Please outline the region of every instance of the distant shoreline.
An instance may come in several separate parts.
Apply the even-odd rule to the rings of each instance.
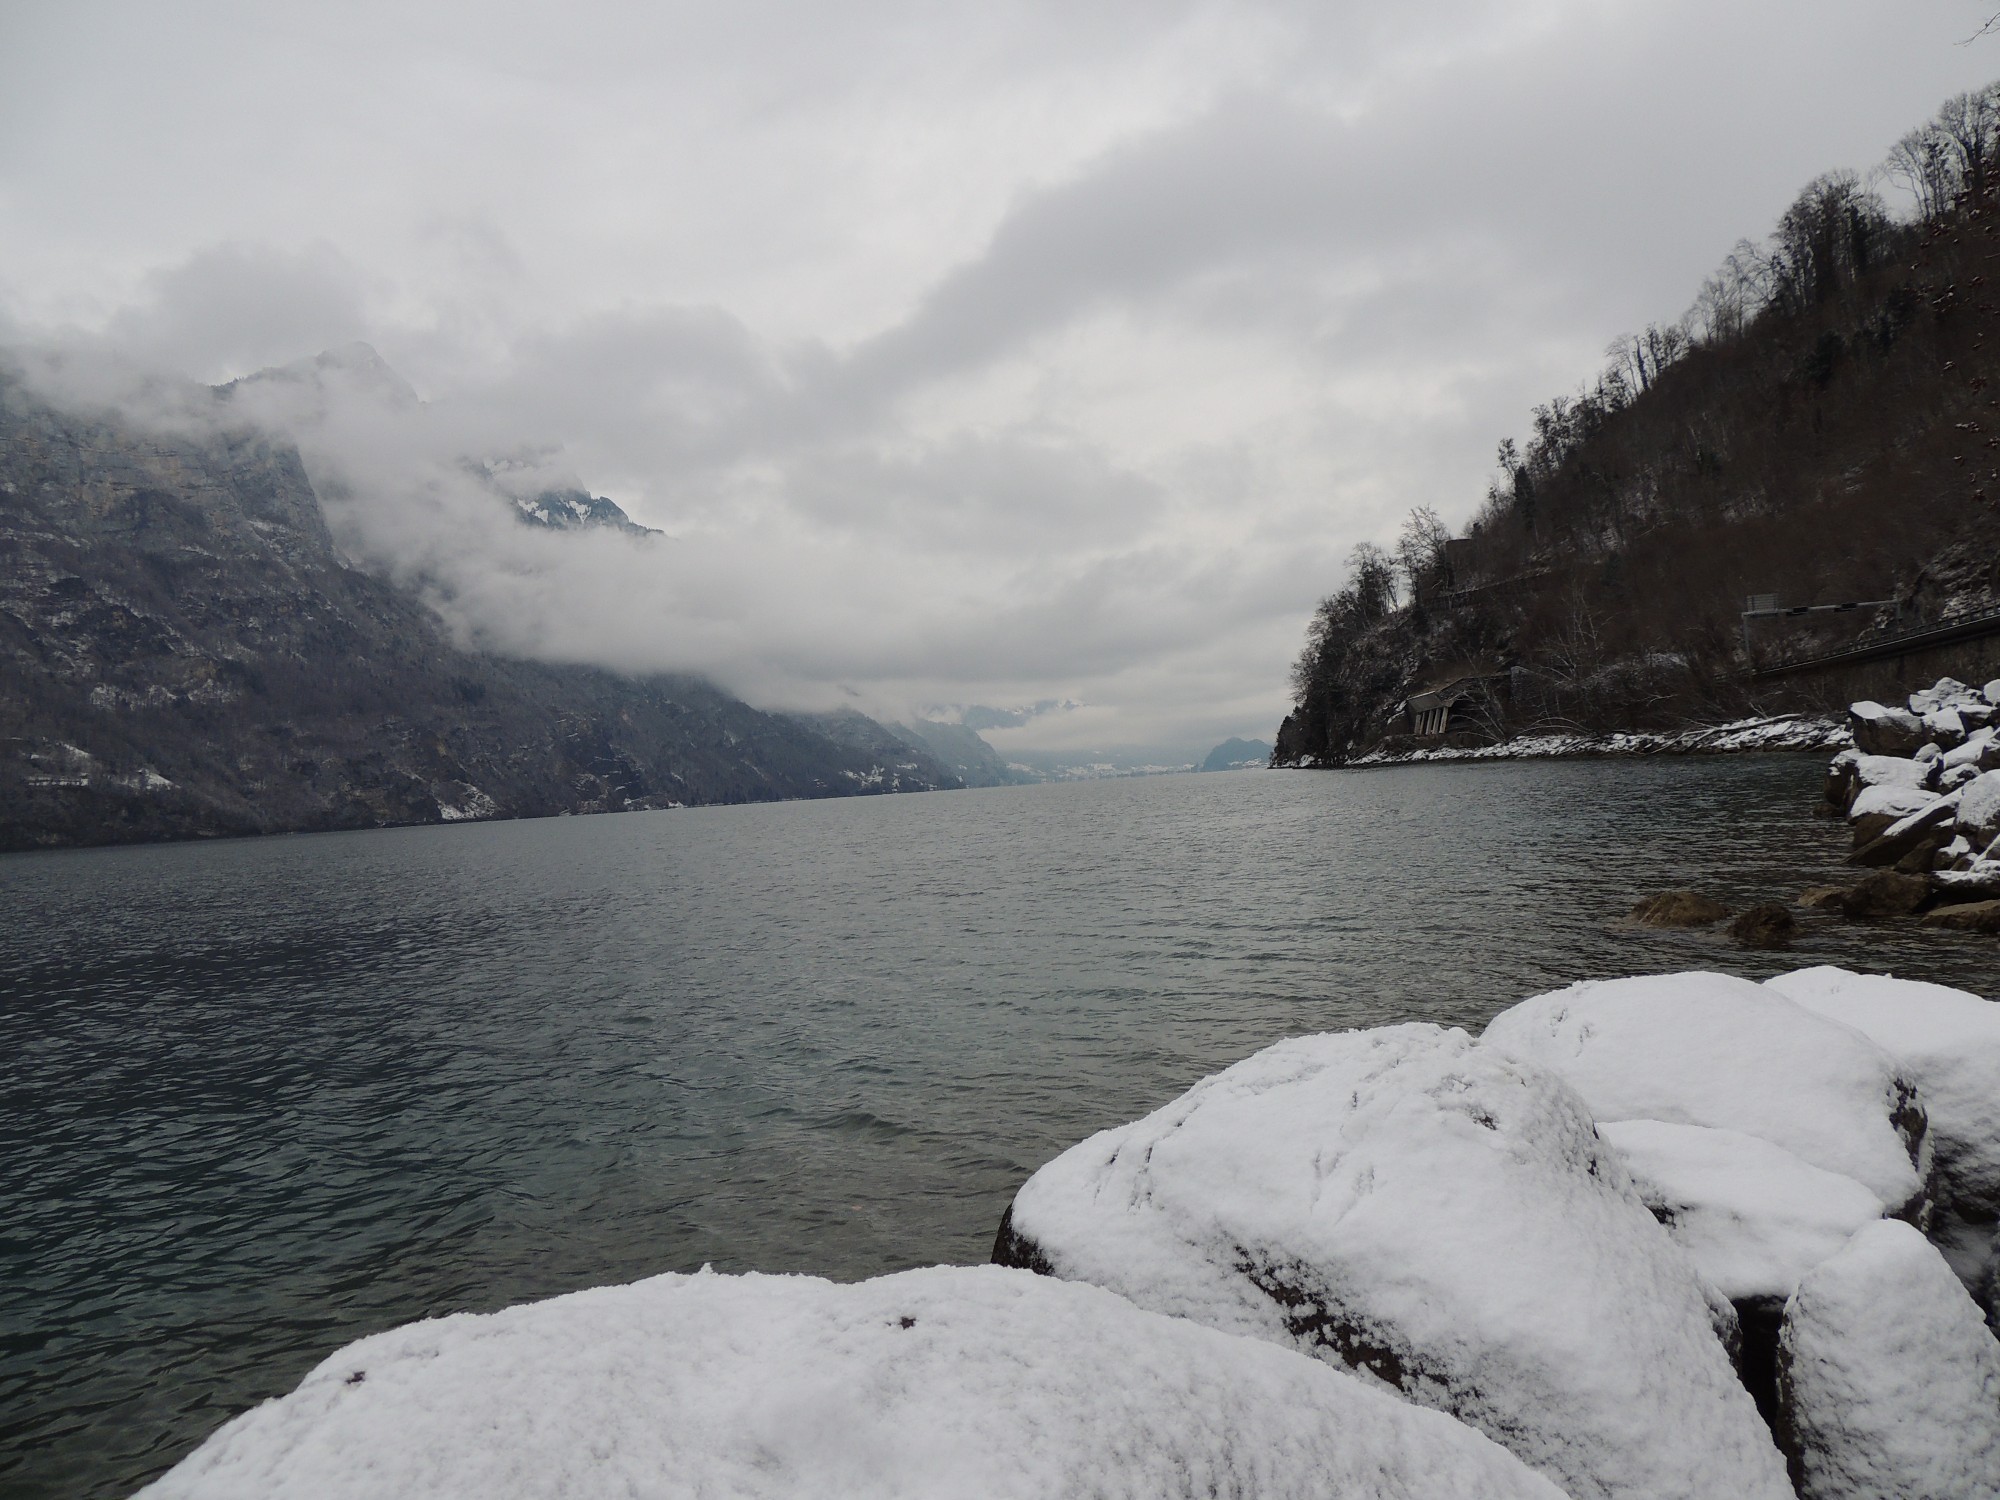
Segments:
[[[1851,747],[1852,735],[1845,723],[1825,715],[1783,714],[1669,731],[1591,733],[1577,732],[1528,732],[1493,745],[1473,746],[1444,745],[1396,750],[1377,749],[1338,765],[1291,763],[1278,769],[1364,769],[1426,763],[1528,759],[1597,758],[1768,752],[1814,752]]]

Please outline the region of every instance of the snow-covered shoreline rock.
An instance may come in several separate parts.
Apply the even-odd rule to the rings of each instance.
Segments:
[[[1932,1236],[1970,1291],[1990,1304],[1996,1262],[2000,1262],[2000,1102],[2000,1007],[1969,993],[1944,986],[1820,967],[1775,977],[1764,984],[1815,1013],[1866,1035],[1894,1060],[1899,1073],[1914,1084],[1924,1104],[1934,1156]]]
[[[1792,1459],[1802,1500],[1963,1500],[2000,1495],[2000,1347],[1936,1250],[1915,1229],[1892,1220],[1864,1227],[1838,1252],[1806,1274],[1787,1308],[1779,1345],[1780,1433]]]
[[[1846,1025],[1826,1020],[1766,986],[1722,974],[1690,973],[1587,982],[1521,1002],[1488,1022],[1481,1043],[1548,1067],[1578,1090],[1600,1123],[1651,1120],[1735,1131],[1771,1142],[1812,1166],[1853,1179],[1877,1197],[1886,1212],[1917,1214],[1924,1208],[1931,1150],[1918,1092],[1880,1048]]]
[[[1563,1500],[1560,1490],[1473,1430],[1287,1350],[1146,1312],[1102,1290],[991,1268],[934,1268],[845,1285],[800,1276],[667,1275],[507,1309],[417,1323],[353,1343],[321,1364],[289,1395],[244,1413],[142,1494],[148,1500],[500,1500],[510,1497],[754,1497],[758,1500],[930,1500],[934,1497],[1347,1497],[1389,1500]]]
[[[1014,1199],[1004,1254],[1035,1269],[1108,1287],[1153,1310],[1279,1343],[1373,1374],[1414,1401],[1449,1412],[1493,1437],[1577,1497],[1783,1496],[1790,1491],[1768,1434],[1730,1366],[1716,1320],[1733,1321],[1647,1210],[1616,1157],[1605,1149],[1581,1100],[1551,1072],[1475,1043],[1462,1032],[1416,1024],[1284,1041],[1206,1080],[1149,1117],[1084,1141],[1038,1171]]]

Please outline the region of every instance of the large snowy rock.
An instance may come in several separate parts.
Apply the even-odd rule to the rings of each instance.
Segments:
[[[1882,755],[1862,755],[1853,763],[1856,780],[1864,787],[1895,785],[1924,787],[1935,774],[1928,760]]]
[[[1858,1181],[1895,1213],[1921,1209],[1930,1161],[1923,1114],[1913,1086],[1900,1076],[1882,1049],[1845,1025],[1822,1018],[1765,986],[1719,974],[1697,972],[1582,983],[1519,1003],[1490,1021],[1480,1044],[1540,1063],[1560,1074],[1578,1090],[1599,1121],[1653,1120],[1739,1131],[1777,1144],[1807,1163]]]
[[[1852,857],[1855,863],[1872,866],[1895,865],[1898,869],[1912,870],[1912,862],[1924,869],[1929,869],[1934,854],[1953,837],[1960,793],[1954,792],[1930,798],[1916,810],[1895,821],[1868,840]],[[1862,837],[1862,829],[1857,816],[1856,837]],[[1863,798],[1858,797],[1855,805],[1860,806]]]
[[[1991,726],[1972,729],[1965,742],[1945,754],[1942,761],[1947,768],[1974,766],[1984,769],[1992,769],[1989,759],[1995,752],[1994,742],[1995,730]]]
[[[1985,772],[1969,783],[1959,793],[1957,827],[1975,848],[1983,848],[2000,836],[2000,770]]]
[[[145,1493],[152,1500],[507,1500],[511,1497],[799,1497],[1273,1496],[1562,1500],[1555,1487],[1478,1433],[1293,1352],[1143,1312],[1104,1291],[992,1268],[930,1268],[848,1286],[805,1277],[671,1275],[508,1309],[409,1325],[350,1345],[313,1370],[293,1393],[238,1417]]]
[[[1039,1170],[1020,1191],[1003,1226],[995,1258],[1110,1288],[1153,1310],[1297,1347],[1363,1371],[1492,1435],[1576,1497],[1788,1496],[1782,1465],[1715,1332],[1717,1310],[1689,1259],[1654,1221],[1576,1094],[1547,1070],[1475,1045],[1463,1032],[1414,1024],[1284,1041],[1204,1081],[1153,1115],[1086,1140]]]
[[[1991,1269],[1996,1220],[2000,1220],[2000,1005],[1960,990],[1938,985],[1820,967],[1772,978],[1765,985],[1813,1012],[1848,1026],[1870,1038],[1895,1062],[1899,1074],[1915,1084],[1926,1111],[1934,1156],[1937,1215],[1932,1229],[1964,1281],[1983,1296]]]
[[[1967,732],[1965,720],[1954,706],[1946,705],[1926,712],[1922,716],[1927,735],[1931,743],[1943,748],[1953,748],[1963,743]]]
[[[1854,822],[1873,817],[1885,818],[1891,823],[1929,806],[1936,798],[1936,794],[1920,785],[1894,784],[1879,784],[1862,788],[1849,806],[1848,817]],[[1872,830],[1868,836],[1873,837],[1878,830]]]
[[[1804,1277],[1789,1306],[1779,1343],[1781,1428],[1798,1469],[1804,1500],[1990,1500],[2000,1493],[2000,1347],[1942,1257],[1913,1227],[1885,1220],[1861,1229],[1842,1250]]]
[[[1890,707],[1871,701],[1851,703],[1848,711],[1855,747],[1867,755],[1908,756],[1924,741],[1924,725],[1921,718],[1905,709]]]
[[[1853,1179],[1814,1166],[1769,1141],[1735,1131],[1650,1120],[1600,1123],[1599,1133],[1623,1157],[1647,1205],[1693,1258],[1704,1279],[1738,1305],[1765,1303],[1775,1315],[1806,1272],[1835,1253],[1859,1227],[1883,1216],[1886,1207],[1874,1193]]]

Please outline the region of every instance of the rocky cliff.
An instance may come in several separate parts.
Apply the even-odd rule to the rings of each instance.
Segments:
[[[495,658],[460,648],[420,599],[348,564],[335,547],[296,449],[248,426],[199,437],[143,431],[110,415],[83,416],[50,408],[0,362],[0,849],[357,827],[955,787],[961,783],[924,750],[864,720],[870,731],[756,710],[696,678],[628,678],[599,670]]]

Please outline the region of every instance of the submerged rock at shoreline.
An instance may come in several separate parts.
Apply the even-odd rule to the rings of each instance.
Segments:
[[[2000,1348],[1936,1249],[1908,1225],[1887,1221],[1864,1227],[1839,1251],[1805,1275],[1787,1309],[1779,1345],[1780,1437],[1790,1451],[1803,1500],[1964,1500],[2000,1494]]]
[[[1740,946],[1770,950],[1787,948],[1798,931],[1799,923],[1787,906],[1776,902],[1766,902],[1751,907],[1735,919],[1728,930],[1730,935]]]
[[[845,1285],[797,1276],[669,1275],[508,1309],[417,1323],[352,1344],[318,1366],[292,1394],[240,1416],[143,1494],[151,1500],[514,1500],[676,1495],[811,1500],[952,1496],[1238,1496],[1563,1500],[1557,1488],[1473,1430],[1290,1351],[1145,1312],[1104,1291],[991,1268],[938,1268]]]
[[[1782,1467],[1717,1335],[1734,1317],[1654,1221],[1617,1159],[1604,1149],[1580,1100],[1550,1073],[1473,1043],[1464,1033],[1415,1024],[1282,1042],[1209,1079],[1146,1119],[1094,1136],[1037,1171],[1013,1201],[1002,1252],[1060,1277],[1096,1282],[1155,1310],[1290,1345],[1355,1368],[1485,1431],[1579,1496],[1786,1496]]]
[[[1627,919],[1638,926],[1677,928],[1708,926],[1731,916],[1729,908],[1697,891],[1682,889],[1664,892],[1640,901],[1631,910]]]
[[[2000,933],[2000,898],[1944,906],[1927,913],[1923,918],[1923,926],[1979,933]]]
[[[1902,917],[1916,913],[1932,898],[1932,883],[1923,877],[1898,871],[1877,871],[1851,887],[1837,891],[1830,907],[1855,920]]]

